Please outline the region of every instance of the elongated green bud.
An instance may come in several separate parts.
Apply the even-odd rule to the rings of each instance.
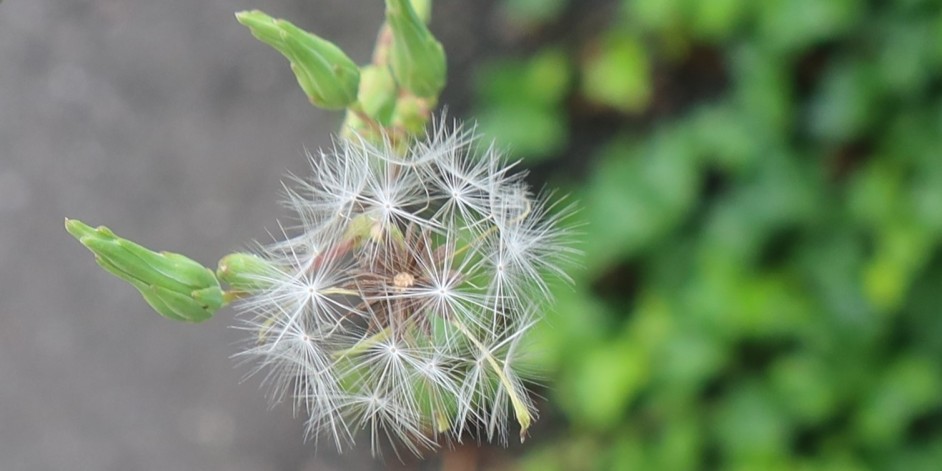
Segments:
[[[260,11],[254,10],[236,13],[236,17],[239,22],[249,28],[253,36],[279,51],[288,59],[299,84],[314,105],[326,109],[343,109],[356,101],[359,79],[359,70],[355,63],[337,46],[282,19],[275,19]]]
[[[81,243],[94,253],[98,264],[107,271],[129,283],[140,291],[146,302],[162,315],[173,320],[192,322],[200,322],[208,319],[225,304],[221,287],[212,271],[198,263],[180,254],[165,252],[154,252],[128,240],[119,237],[104,226],[93,228],[77,220],[65,219],[66,230]]]
[[[250,253],[232,253],[222,258],[219,262],[216,274],[218,279],[228,284],[234,291],[251,292],[270,287],[276,278],[278,271],[269,261]]]
[[[409,0],[386,0],[386,18],[393,37],[389,59],[395,78],[402,87],[419,97],[435,99],[444,86],[446,78],[446,60],[442,45],[436,40],[420,17],[416,13]]]
[[[417,15],[424,23],[428,24],[430,20],[431,16],[431,0],[411,0],[410,3],[413,9]]]
[[[383,125],[387,126],[391,123],[392,115],[396,105],[397,89],[395,81],[388,66],[370,65],[362,67],[358,97],[363,111],[371,118]]]
[[[212,309],[207,308],[206,299],[202,299],[195,293],[202,293],[213,288],[194,291],[192,295],[188,295],[166,289],[162,287],[153,285],[140,285],[131,283],[136,286],[148,304],[156,311],[169,319],[186,322],[201,322],[209,319],[222,304]],[[222,300],[222,291],[217,288],[218,295],[211,298]]]

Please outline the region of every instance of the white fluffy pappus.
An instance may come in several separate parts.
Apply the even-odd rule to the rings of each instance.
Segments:
[[[439,125],[425,138],[401,150],[389,143],[378,145],[359,138],[337,140],[330,151],[310,155],[312,175],[309,179],[294,178],[286,202],[298,216],[298,227],[282,231],[293,235],[260,250],[273,269],[261,273],[240,304],[244,328],[252,333],[249,346],[237,356],[254,364],[252,372],[263,376],[275,401],[290,398],[307,417],[308,433],[316,440],[329,440],[343,451],[363,432],[369,435],[374,455],[385,442],[417,453],[466,438],[507,443],[512,421],[518,424],[521,441],[537,414],[520,363],[524,335],[553,301],[548,276],[569,281],[564,269],[578,254],[570,245],[573,234],[565,220],[574,210],[548,193],[533,194],[520,173],[492,146],[481,152],[473,129]]]

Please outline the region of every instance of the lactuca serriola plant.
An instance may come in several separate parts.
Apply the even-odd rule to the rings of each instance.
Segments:
[[[231,283],[243,289],[246,297],[238,304],[247,314],[242,327],[251,332],[251,345],[239,356],[256,362],[278,399],[288,394],[308,413],[311,434],[329,437],[340,448],[352,442],[357,429],[369,429],[374,451],[382,434],[414,451],[437,445],[439,434],[458,442],[466,434],[506,443],[512,414],[516,418],[522,440],[536,413],[518,364],[521,340],[553,298],[546,282],[549,276],[567,279],[562,267],[573,254],[566,226],[560,223],[571,211],[534,192],[493,147],[476,154],[473,131],[440,129],[427,140],[417,142],[401,154],[388,144],[375,145],[365,140],[339,140],[331,151],[311,156],[312,178],[298,181],[286,200],[301,221],[295,236],[265,248],[257,255],[238,254],[222,261],[221,277],[226,281],[229,262],[255,266],[252,272],[240,270],[240,279]]]
[[[310,103],[326,109],[346,109],[345,121],[332,149],[309,156],[313,174],[288,184],[287,201],[298,223],[282,230],[285,239],[251,252],[224,256],[215,272],[181,254],[153,251],[120,237],[104,227],[93,228],[77,220],[66,220],[66,230],[93,252],[100,266],[134,286],[153,309],[171,320],[196,323],[209,319],[221,308],[235,301],[242,312],[240,327],[250,332],[244,350],[237,355],[265,379],[275,400],[290,399],[307,415],[309,436],[330,441],[340,450],[350,445],[362,430],[368,432],[374,454],[387,439],[414,452],[469,438],[507,443],[514,421],[522,441],[536,416],[524,361],[526,334],[551,304],[550,279],[569,280],[563,268],[574,256],[566,220],[573,208],[547,192],[533,193],[524,177],[492,147],[484,147],[471,129],[441,121],[426,135],[425,131],[446,78],[444,50],[425,25],[429,14],[429,0],[386,0],[386,22],[380,30],[372,63],[359,67],[333,43],[258,11],[239,12],[236,16],[258,39],[284,54]]]

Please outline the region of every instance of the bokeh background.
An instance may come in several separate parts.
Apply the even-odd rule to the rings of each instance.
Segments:
[[[145,1],[131,0],[5,0],[0,12],[0,470],[129,470],[529,469],[937,470],[942,458],[942,0],[548,0],[436,1],[432,26],[449,55],[449,85],[442,99],[452,116],[478,119],[480,130],[524,160],[534,184],[561,187],[579,201],[585,256],[574,287],[558,287],[559,306],[534,333],[535,356],[545,369],[541,420],[525,446],[508,450],[464,448],[420,462],[374,461],[359,450],[340,456],[302,441],[303,424],[286,404],[269,408],[256,380],[245,381],[231,359],[241,335],[230,328],[231,310],[200,326],[177,325],[152,313],[135,291],[100,270],[61,226],[65,215],[105,225],[150,247],[183,252],[208,265],[278,226],[280,181],[285,172],[305,173],[303,149],[325,145],[341,116],[309,107],[282,57],[251,37],[231,16],[236,9],[261,8],[330,39],[361,64],[367,62],[383,9],[379,0]]]

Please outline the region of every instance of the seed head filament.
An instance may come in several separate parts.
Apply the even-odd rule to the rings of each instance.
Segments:
[[[522,439],[538,415],[520,367],[525,335],[553,300],[547,277],[567,279],[561,265],[576,255],[566,242],[570,233],[562,223],[572,207],[549,202],[549,195],[531,193],[523,179],[492,146],[482,153],[471,130],[434,128],[427,139],[406,146],[374,145],[364,139],[339,139],[333,151],[312,157],[313,178],[288,196],[299,217],[301,233],[266,247],[260,255],[277,269],[242,299],[246,329],[253,332],[252,342],[240,356],[256,361],[276,400],[290,395],[308,415],[308,431],[313,436],[327,435],[339,449],[351,444],[358,430],[368,431],[373,442],[382,434],[415,453],[466,438],[507,443],[514,421]]]

